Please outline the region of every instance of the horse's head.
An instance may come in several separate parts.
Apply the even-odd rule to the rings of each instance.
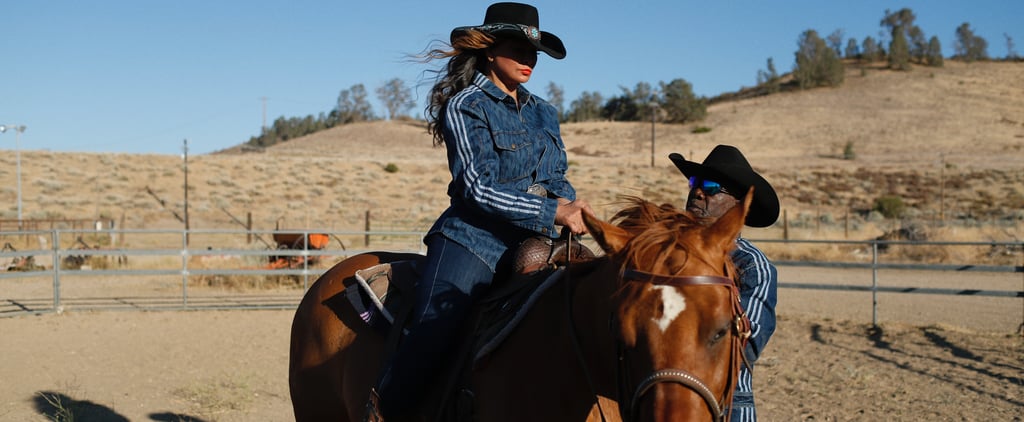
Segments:
[[[618,266],[619,286],[613,301],[616,334],[620,343],[620,406],[625,420],[704,420],[721,418],[723,409],[731,400],[741,358],[743,340],[749,333],[749,325],[739,306],[734,276],[735,272],[730,256],[750,205],[751,193],[745,201],[714,222],[700,220],[669,205],[658,206],[637,198],[632,199],[632,205],[616,214],[617,226],[586,216],[587,226],[597,242],[604,250],[611,264]]]

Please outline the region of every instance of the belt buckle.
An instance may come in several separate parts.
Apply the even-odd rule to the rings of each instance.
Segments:
[[[527,193],[535,195],[542,197],[547,197],[547,190],[542,186],[538,184],[532,184],[527,188]]]

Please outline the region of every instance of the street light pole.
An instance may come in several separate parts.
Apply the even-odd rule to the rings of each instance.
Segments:
[[[184,214],[185,236],[186,247],[189,243],[190,235],[189,213],[188,190],[188,146],[187,139],[185,139],[183,147],[184,175]]]
[[[22,228],[22,199],[21,176],[20,151],[20,134],[24,132],[27,126],[23,125],[0,125],[0,133],[3,133],[10,129],[14,130],[16,135],[16,167],[17,189],[17,215],[19,230]]]

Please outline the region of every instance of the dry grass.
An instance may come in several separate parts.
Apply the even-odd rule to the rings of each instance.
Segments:
[[[851,70],[843,87],[776,95],[714,105],[701,125],[711,131],[694,134],[694,125],[656,125],[655,166],[651,166],[650,124],[598,122],[563,125],[562,131],[571,164],[569,178],[605,218],[617,209],[620,195],[639,195],[657,202],[682,203],[683,180],[665,156],[672,151],[700,160],[718,143],[737,145],[779,191],[791,238],[827,238],[872,239],[902,223],[881,220],[868,211],[879,196],[898,195],[908,207],[907,221],[934,226],[931,239],[1008,241],[1024,239],[1024,63],[951,63],[939,69],[918,68],[908,73]],[[443,148],[434,148],[422,125],[412,122],[378,122],[345,126],[287,142],[260,153],[227,153],[189,157],[189,216],[192,229],[240,229],[250,213],[255,230],[285,229],[364,230],[367,224],[378,230],[425,230],[448,203],[444,190],[449,179]],[[183,228],[183,165],[179,156],[57,152],[22,150],[24,211],[27,218],[110,219],[121,229]],[[127,235],[119,239],[85,238],[90,245],[165,248],[181,245],[180,235]],[[13,154],[0,156],[0,218],[16,217]],[[261,248],[265,245],[212,236],[192,242],[192,247]],[[749,230],[747,237],[781,238],[782,222],[767,230]],[[37,247],[39,242],[19,236],[20,247]],[[856,152],[856,160],[842,159],[847,144]],[[361,244],[361,235],[340,238],[346,244]]]

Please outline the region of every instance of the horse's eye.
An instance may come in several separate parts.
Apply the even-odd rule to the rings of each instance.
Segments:
[[[728,328],[722,328],[716,331],[714,335],[710,340],[709,345],[715,345],[728,335]]]

